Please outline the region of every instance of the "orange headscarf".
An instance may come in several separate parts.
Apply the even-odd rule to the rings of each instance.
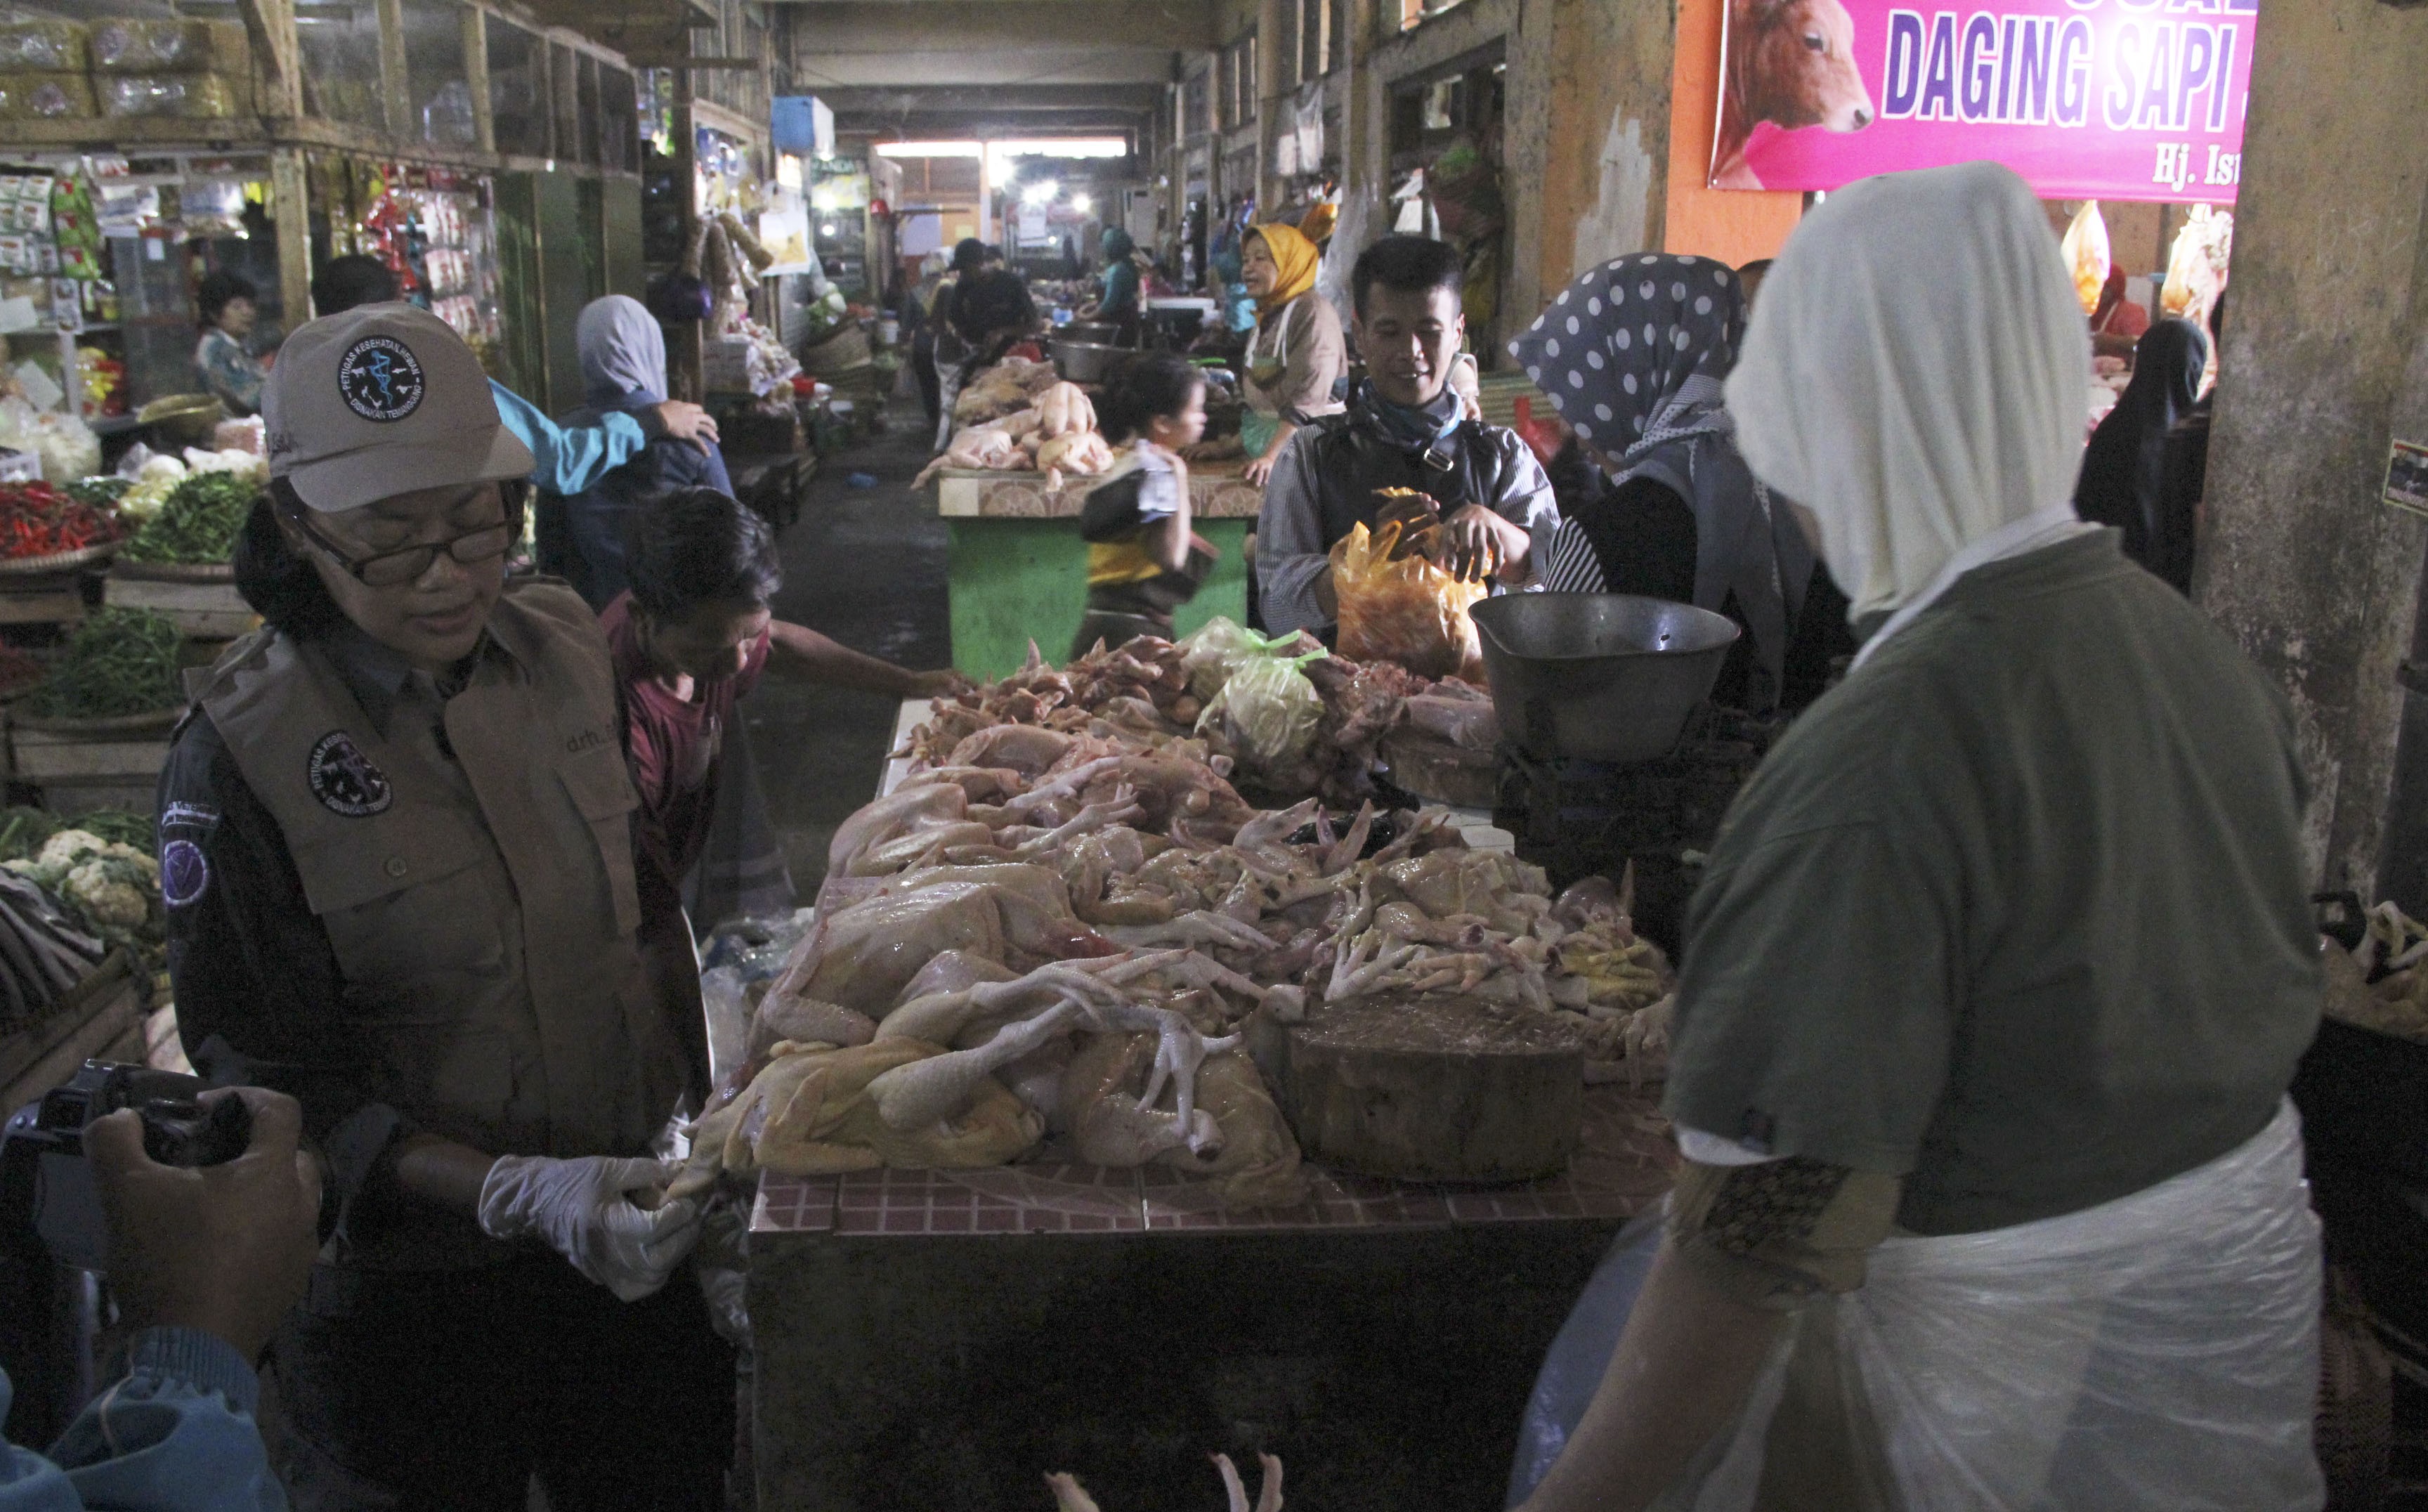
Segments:
[[[1297,229],[1280,223],[1255,228],[1247,235],[1263,240],[1277,269],[1278,275],[1273,292],[1259,303],[1259,316],[1273,314],[1315,288],[1321,257],[1320,250]]]

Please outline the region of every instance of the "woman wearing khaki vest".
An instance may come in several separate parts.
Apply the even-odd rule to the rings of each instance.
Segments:
[[[649,1148],[698,1072],[697,1034],[651,992],[637,950],[632,811],[609,648],[588,610],[561,583],[506,580],[505,553],[520,533],[528,451],[501,426],[480,364],[444,323],[392,303],[308,322],[291,337],[263,393],[272,482],[238,549],[238,585],[268,623],[210,670],[161,781],[159,830],[179,1028],[194,1063],[214,1079],[271,1085],[299,1097],[343,1199],[343,1221],[272,1352],[290,1437],[285,1467],[299,1506],[522,1508],[535,1474],[555,1508],[718,1506],[731,1424],[732,1366],[683,1262],[698,1229],[693,1204],[648,1206],[664,1175]]]

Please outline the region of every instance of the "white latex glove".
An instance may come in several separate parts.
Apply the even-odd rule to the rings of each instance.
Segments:
[[[570,1262],[583,1276],[631,1303],[660,1290],[699,1237],[699,1205],[688,1198],[649,1210],[632,1202],[631,1192],[663,1188],[674,1171],[655,1159],[598,1157],[573,1159],[507,1156],[496,1159],[484,1181],[478,1209],[480,1229],[492,1238],[512,1241],[535,1236]]]

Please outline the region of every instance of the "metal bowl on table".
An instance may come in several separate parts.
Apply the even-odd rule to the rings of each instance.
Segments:
[[[1657,760],[1674,750],[1694,710],[1706,699],[1741,629],[1726,616],[1686,604],[1628,594],[1525,593],[1492,598],[1471,607],[1490,688],[1503,735],[1534,755],[1625,763]]]
[[[208,447],[218,423],[229,417],[218,397],[207,394],[183,394],[163,397],[144,405],[137,416],[139,423],[150,432],[154,440],[172,454],[188,446]]]
[[[1120,327],[1115,323],[1073,321],[1058,327],[1055,334],[1058,341],[1113,346],[1118,341]]]
[[[1052,356],[1065,380],[1078,384],[1100,384],[1107,380],[1117,363],[1128,353],[1126,349],[1096,343],[1058,340],[1051,346]]]

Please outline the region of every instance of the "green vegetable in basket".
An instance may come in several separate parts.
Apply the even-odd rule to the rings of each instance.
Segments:
[[[228,562],[259,489],[249,478],[229,470],[201,470],[190,474],[172,489],[158,513],[146,521],[118,552],[123,559],[141,563],[220,564]]]
[[[102,475],[88,477],[67,484],[62,490],[70,497],[93,508],[107,510],[114,508],[133,486],[133,480],[121,477]]]
[[[41,718],[94,718],[130,715],[177,708],[184,700],[179,664],[180,633],[169,619],[149,610],[104,607],[81,623],[49,677],[24,701],[25,712]]]

